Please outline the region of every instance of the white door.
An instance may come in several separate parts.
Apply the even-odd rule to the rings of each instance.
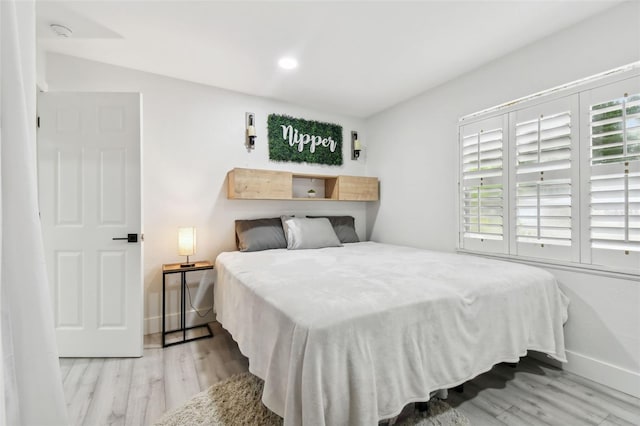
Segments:
[[[39,129],[38,143],[39,198],[47,267],[54,307],[59,352],[62,357],[142,357],[143,289],[141,267],[142,254],[141,237],[141,95],[136,93],[40,93],[38,100]],[[137,243],[113,238],[126,238],[130,234],[136,235]]]

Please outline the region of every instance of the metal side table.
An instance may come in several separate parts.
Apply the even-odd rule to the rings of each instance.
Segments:
[[[162,287],[162,348],[196,340],[213,337],[213,333],[208,324],[204,324],[190,327],[186,327],[186,274],[189,272],[207,270],[214,270],[213,264],[208,261],[195,262],[194,266],[186,267],[181,267],[181,263],[169,264],[163,264],[162,269],[163,276]],[[181,274],[180,305],[180,328],[168,331],[166,331],[166,279],[167,275],[176,273]],[[201,328],[207,328],[208,334],[187,339],[186,335],[188,330],[198,329]],[[166,336],[178,332],[182,332],[182,340],[166,343]]]

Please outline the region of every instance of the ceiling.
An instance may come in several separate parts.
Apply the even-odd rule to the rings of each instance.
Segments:
[[[284,101],[317,109],[360,117],[367,117],[600,12],[619,3],[615,0],[591,1],[383,1],[292,1],[284,2],[262,1],[79,1],[72,2],[37,0],[37,27],[39,43],[45,50]],[[288,71],[278,68],[277,60],[284,55],[296,56],[300,64],[297,69]],[[48,26],[53,23],[65,25],[74,31],[71,38],[58,38]]]

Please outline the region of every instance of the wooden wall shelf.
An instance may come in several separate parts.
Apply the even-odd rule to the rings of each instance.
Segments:
[[[379,197],[379,182],[377,178],[373,177],[334,175],[306,174],[256,169],[235,168],[228,172],[228,186],[227,195],[228,199],[283,200],[306,201],[377,201]],[[294,184],[295,180],[310,180],[324,182],[324,196],[313,198],[294,196]]]

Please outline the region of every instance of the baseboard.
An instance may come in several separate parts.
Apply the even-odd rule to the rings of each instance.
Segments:
[[[566,354],[568,362],[562,366],[564,370],[604,385],[636,397],[640,399],[640,373],[631,371],[626,369],[567,350]]]
[[[214,321],[215,317],[213,311],[209,312],[206,316],[202,317],[199,316],[194,309],[189,309],[186,313],[186,326],[192,326],[204,324]],[[162,325],[162,316],[156,316],[152,317],[144,318],[144,333],[145,335],[149,334],[160,333]],[[166,314],[166,329],[170,330],[178,328],[180,323],[180,312],[170,313]],[[209,311],[210,307],[204,307],[197,310],[202,313]]]

